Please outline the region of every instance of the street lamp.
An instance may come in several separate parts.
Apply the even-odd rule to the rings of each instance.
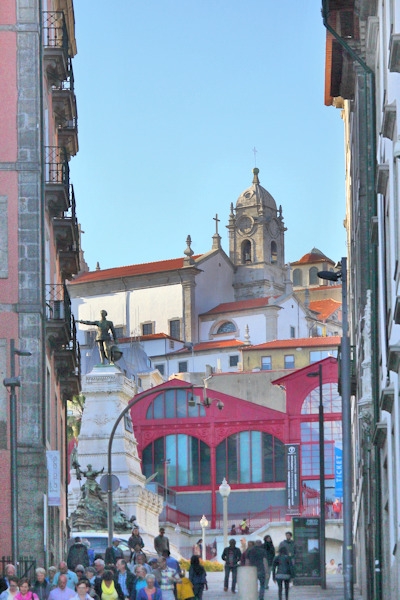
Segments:
[[[176,544],[179,554],[180,552],[180,540],[181,528],[178,522],[175,527],[176,540]]]
[[[126,414],[136,403],[155,393],[155,388],[151,388],[133,397],[117,418],[110,434],[108,446],[107,459],[107,498],[108,510],[107,508],[108,516],[108,545],[112,546],[113,533],[114,529],[113,518],[113,501],[112,478],[112,446],[117,427]],[[193,384],[188,385],[172,386],[164,389],[169,391],[182,390],[193,390]]]
[[[228,547],[228,526],[227,522],[228,518],[227,506],[228,500],[231,490],[231,488],[227,482],[225,477],[219,487],[219,491],[223,501],[223,532],[224,548]]]
[[[319,450],[320,494],[320,565],[321,587],[322,589],[326,589],[326,572],[325,568],[326,558],[326,538],[325,531],[326,527],[325,520],[325,464],[324,441],[324,419],[323,396],[322,365],[319,363],[317,372],[310,372],[306,375],[309,377],[319,377]]]
[[[351,453],[352,449],[351,430],[351,399],[350,376],[350,342],[348,334],[348,313],[347,290],[347,258],[343,257],[338,266],[340,270],[336,272],[322,271],[317,273],[319,278],[331,281],[342,280],[342,327],[341,350],[341,379],[342,413],[343,459],[343,471],[344,475],[343,490],[343,554],[344,594],[345,600],[352,600],[354,595],[353,580],[353,544],[352,521],[352,466]]]
[[[20,378],[15,376],[15,356],[31,356],[31,352],[20,350],[16,348],[14,339],[10,339],[10,378],[3,379],[3,384],[10,392],[10,460],[11,482],[11,502],[12,560],[13,564],[17,566],[18,558],[18,497],[17,456],[17,433],[16,388],[21,386]]]
[[[164,486],[165,504],[167,504],[168,500],[168,468],[171,462],[171,459],[167,458],[169,459],[164,459],[161,461],[164,465]]]
[[[202,529],[202,560],[205,561],[206,559],[206,554],[205,535],[205,530],[209,523],[206,517],[205,518],[204,514],[200,520],[200,525]]]

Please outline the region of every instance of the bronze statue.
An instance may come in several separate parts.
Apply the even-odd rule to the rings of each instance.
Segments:
[[[76,322],[87,325],[95,325],[97,329],[96,343],[98,344],[100,355],[101,363],[104,364],[106,359],[111,363],[113,363],[121,358],[122,352],[116,347],[117,343],[117,338],[114,327],[113,322],[106,319],[107,311],[103,310],[101,312],[101,320],[94,321],[79,320]],[[112,335],[112,340],[110,334],[110,330]]]

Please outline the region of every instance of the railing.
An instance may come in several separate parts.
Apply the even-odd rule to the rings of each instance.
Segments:
[[[36,561],[33,557],[27,557],[23,556],[19,558],[17,564],[17,575],[19,578],[26,577],[33,581],[35,577]],[[11,556],[2,556],[0,563],[1,574],[5,576],[5,569],[7,564],[12,564],[12,560]]]
[[[174,508],[166,505],[163,510],[159,517],[159,522],[168,522],[176,525],[178,524],[182,527],[188,529],[190,528],[190,519],[189,515],[185,514]]]
[[[72,62],[72,60],[69,56],[68,61],[68,73],[66,79],[52,84],[52,91],[70,92],[74,92],[74,76]]]
[[[71,302],[69,294],[65,284],[46,284],[46,319],[49,321],[64,321],[69,327],[71,333],[73,322],[72,324]]]
[[[69,189],[70,183],[69,166],[65,149],[57,146],[49,146],[45,148],[45,164],[46,168],[45,173],[45,184],[60,184]]]
[[[45,48],[62,48],[67,54],[68,50],[68,34],[63,11],[43,11],[43,43]]]

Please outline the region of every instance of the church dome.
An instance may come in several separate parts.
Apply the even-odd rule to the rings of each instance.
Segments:
[[[258,177],[259,169],[254,167],[253,172],[253,181],[251,186],[242,192],[237,201],[236,205],[236,209],[248,207],[259,206],[277,211],[276,203],[271,194],[264,188],[260,184]]]

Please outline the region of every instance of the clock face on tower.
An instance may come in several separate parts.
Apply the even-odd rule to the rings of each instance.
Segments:
[[[276,219],[273,219],[269,222],[268,227],[271,237],[276,238],[279,234],[280,228],[278,223]]]
[[[245,235],[249,234],[253,228],[253,220],[252,218],[247,216],[242,216],[244,217],[241,217],[238,224],[238,228],[241,233]]]

